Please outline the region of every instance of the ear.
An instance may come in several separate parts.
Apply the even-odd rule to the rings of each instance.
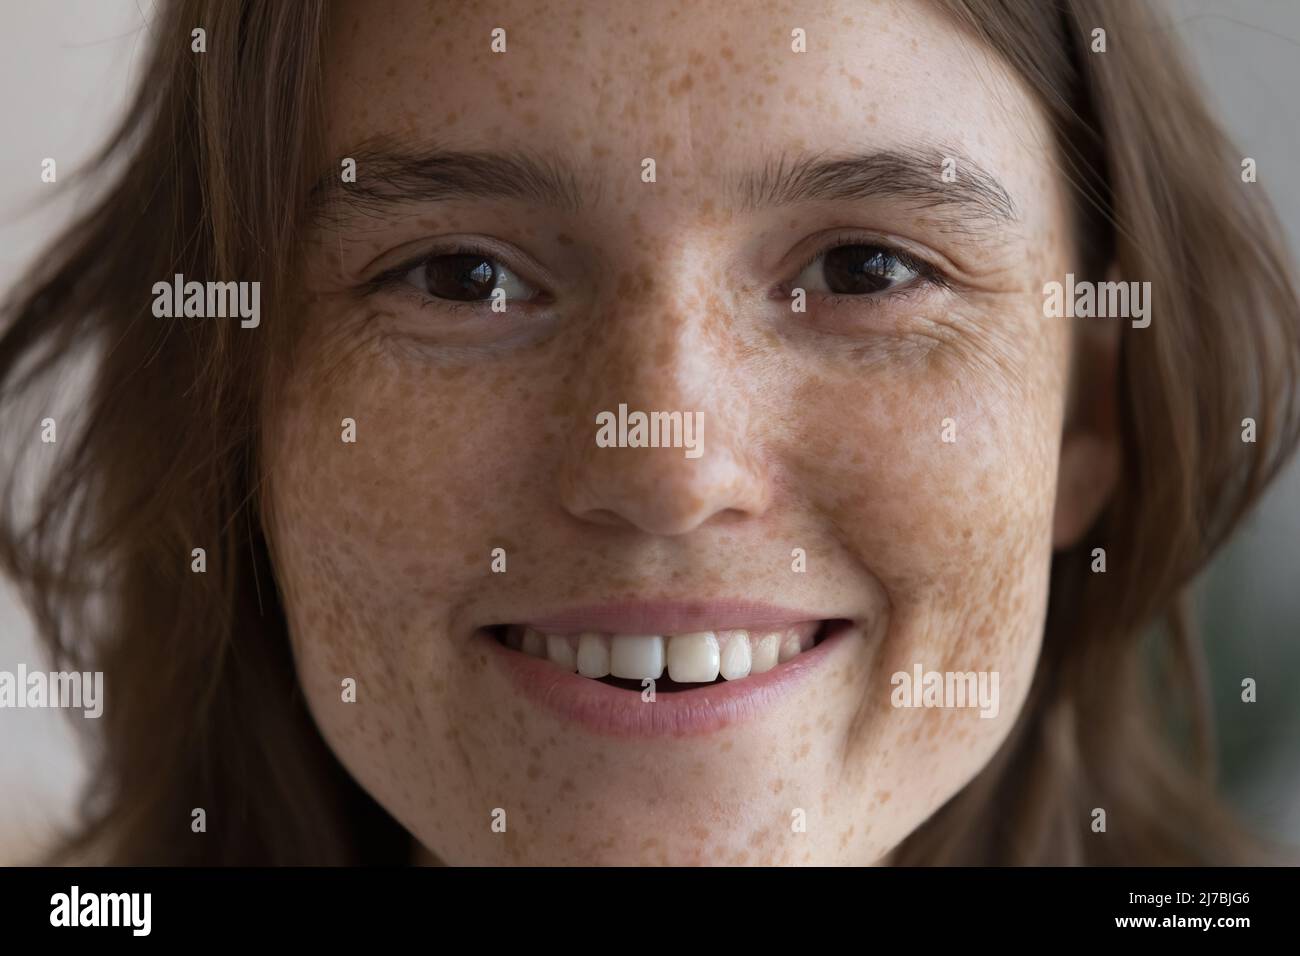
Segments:
[[[1066,418],[1062,440],[1053,528],[1053,548],[1063,549],[1073,546],[1096,520],[1113,494],[1119,477],[1121,456],[1118,424],[1118,372],[1121,319],[1075,318],[1072,362]]]

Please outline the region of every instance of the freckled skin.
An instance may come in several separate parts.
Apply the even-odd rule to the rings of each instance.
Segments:
[[[665,4],[510,0],[482,7],[370,0],[340,6],[326,60],[329,163],[378,133],[466,149],[526,148],[564,153],[599,185],[599,204],[578,213],[483,201],[437,204],[312,235],[302,276],[304,328],[296,363],[264,416],[267,523],[301,683],[322,735],[356,779],[413,834],[414,856],[461,864],[877,863],[983,766],[1010,730],[1034,673],[1045,610],[1057,497],[1070,329],[1042,317],[1041,284],[1069,269],[1068,222],[1040,111],[1005,69],[935,14],[913,3]],[[593,735],[523,701],[471,640],[473,628],[573,604],[690,595],[840,609],[863,622],[866,634],[763,718],[694,738],[635,740]],[[760,166],[779,151],[860,149],[950,143],[996,173],[1022,217],[1001,243],[950,234],[897,201],[742,210],[724,199],[725,176]],[[499,335],[491,313],[453,313],[390,291],[365,297],[356,289],[392,251],[450,234],[490,236],[549,274],[549,307],[514,306]],[[952,263],[956,286],[869,307],[812,302],[801,317],[767,293],[797,275],[818,233],[853,228],[900,236]],[[890,707],[890,675],[920,662],[928,670],[997,670],[1001,676],[1000,715]],[[706,454],[690,461],[677,449],[597,449],[594,416],[625,401],[631,409],[702,411]],[[490,30],[508,29],[508,53],[490,53]],[[809,53],[790,52],[791,27],[807,30]],[[506,548],[508,573],[490,573],[490,552]],[[357,703],[340,701],[342,678],[357,679]],[[657,183],[640,181],[643,157],[657,159]],[[357,420],[356,444],[340,441],[342,418]],[[808,573],[791,572],[794,547],[808,552]],[[491,832],[493,809],[507,811],[507,833]],[[955,420],[956,442],[941,442],[944,418]],[[804,810],[806,833],[791,832],[793,810]]]

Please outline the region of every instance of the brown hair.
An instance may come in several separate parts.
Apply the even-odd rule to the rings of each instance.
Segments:
[[[258,410],[291,338],[274,307],[292,294],[293,258],[319,156],[324,9],[319,2],[181,0],[166,7],[135,104],[95,165],[129,159],[95,208],[69,228],[15,293],[0,343],[0,409],[6,422],[36,423],[44,398],[67,394],[58,377],[83,357],[94,372],[76,416],[58,425],[71,447],[43,471],[40,495],[25,501],[16,457],[0,518],[0,561],[20,585],[58,667],[106,672],[110,687],[81,825],[57,856],[132,864],[402,862],[411,839],[341,768],[313,725],[297,683],[259,512]],[[1238,862],[1251,844],[1215,802],[1198,651],[1181,605],[1189,582],[1251,506],[1300,438],[1300,311],[1277,229],[1255,186],[1239,181],[1239,158],[1208,114],[1169,34],[1144,5],[1126,0],[943,0],[955,20],[1003,57],[1037,95],[1056,131],[1058,164],[1076,199],[1080,273],[1152,281],[1154,322],[1122,333],[1116,405],[1124,449],[1121,482],[1105,513],[1074,549],[1055,555],[1045,642],[1030,697],[1009,738],[987,768],[898,848],[896,863]],[[153,319],[145,290],[174,274],[261,280],[271,319],[254,335],[217,322]],[[1110,574],[1089,573],[1090,552],[1100,546],[1112,557]],[[204,807],[214,825],[197,839],[189,828],[193,809]],[[1108,810],[1107,836],[1089,833],[1092,807]],[[191,548],[207,548],[208,573],[189,574]],[[207,29],[207,55],[189,53],[193,27]],[[6,439],[31,454],[31,433],[24,423]],[[1164,685],[1148,680],[1148,656],[1166,665]],[[1108,51],[1090,53],[1090,33],[1105,27]],[[1258,441],[1241,442],[1241,419],[1257,420]],[[1184,723],[1193,728],[1187,748],[1169,743]]]

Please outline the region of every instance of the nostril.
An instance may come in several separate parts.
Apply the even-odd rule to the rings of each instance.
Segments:
[[[746,451],[717,440],[698,456],[673,446],[645,447],[638,446],[589,448],[578,454],[565,468],[559,480],[564,510],[579,520],[600,527],[631,528],[652,536],[671,537],[687,534],[715,520],[731,524],[760,516],[768,508],[772,492],[768,473],[762,462]],[[652,415],[671,415],[675,413],[654,411]]]

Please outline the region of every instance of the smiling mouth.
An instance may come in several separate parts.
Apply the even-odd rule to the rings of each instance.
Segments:
[[[853,624],[844,619],[806,621],[782,627],[732,628],[665,635],[600,633],[554,634],[521,624],[498,625],[485,631],[506,649],[551,663],[555,669],[613,687],[640,693],[649,681],[653,681],[657,693],[683,693],[723,683],[734,683],[777,670]]]

